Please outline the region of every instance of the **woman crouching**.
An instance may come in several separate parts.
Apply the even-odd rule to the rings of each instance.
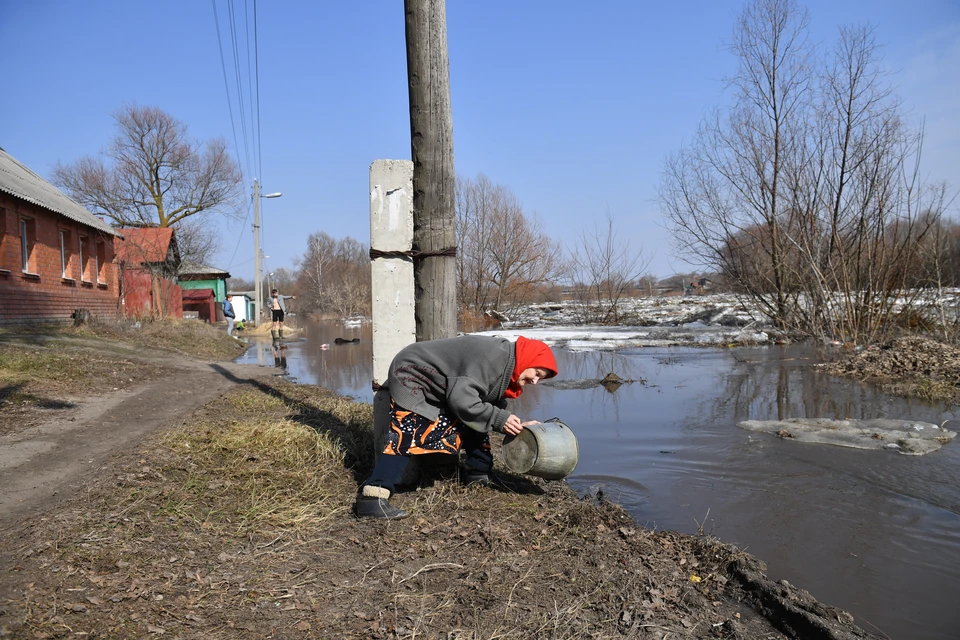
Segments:
[[[506,399],[519,397],[525,386],[558,375],[554,354],[545,343],[520,337],[515,343],[503,337],[467,336],[414,343],[401,350],[391,363],[387,383],[391,397],[389,439],[371,475],[360,487],[354,507],[355,516],[394,519],[405,517],[407,512],[390,505],[389,499],[402,479],[412,456],[437,453],[457,455],[465,450],[466,483],[492,484],[492,459],[489,435],[492,430],[514,436],[536,420],[524,422],[506,409]]]

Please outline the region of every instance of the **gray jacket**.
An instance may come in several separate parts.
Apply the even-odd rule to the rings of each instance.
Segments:
[[[504,338],[470,335],[453,338],[413,343],[400,351],[391,363],[387,383],[392,399],[401,407],[435,421],[438,417],[440,408],[445,407],[466,426],[479,432],[502,431],[510,413],[506,408],[505,392],[510,382],[516,359],[514,343]]]

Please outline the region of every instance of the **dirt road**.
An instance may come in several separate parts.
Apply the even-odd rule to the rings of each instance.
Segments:
[[[233,387],[273,373],[270,369],[253,365],[205,362],[170,355],[136,354],[137,359],[155,365],[160,375],[140,385],[76,401],[74,407],[53,412],[50,419],[0,436],[0,530],[6,529],[32,515],[50,510],[60,500],[80,492],[91,478],[106,471],[115,455],[135,450],[135,446],[144,436],[176,423],[195,410]]]

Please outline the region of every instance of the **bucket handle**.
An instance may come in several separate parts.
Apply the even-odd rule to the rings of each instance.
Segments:
[[[567,425],[558,417],[554,417],[547,420],[544,420],[543,423],[554,423],[560,426],[569,431],[573,432],[573,430]]]

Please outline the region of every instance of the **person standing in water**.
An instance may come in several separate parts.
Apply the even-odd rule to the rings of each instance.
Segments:
[[[272,289],[271,293],[271,297],[268,303],[268,307],[271,312],[272,323],[271,336],[274,341],[283,340],[283,324],[286,311],[284,301],[284,297],[279,294],[277,289]]]
[[[506,409],[506,399],[519,397],[525,386],[558,375],[555,356],[545,342],[519,337],[515,343],[502,337],[467,336],[413,343],[400,351],[390,365],[387,383],[391,398],[389,439],[371,475],[359,488],[354,507],[355,516],[388,519],[404,518],[407,512],[390,505],[389,500],[401,482],[412,456],[428,454],[458,455],[461,448],[465,451],[466,484],[497,485],[497,480],[492,474],[493,463],[489,435],[493,431],[515,436],[534,421],[524,421]]]

